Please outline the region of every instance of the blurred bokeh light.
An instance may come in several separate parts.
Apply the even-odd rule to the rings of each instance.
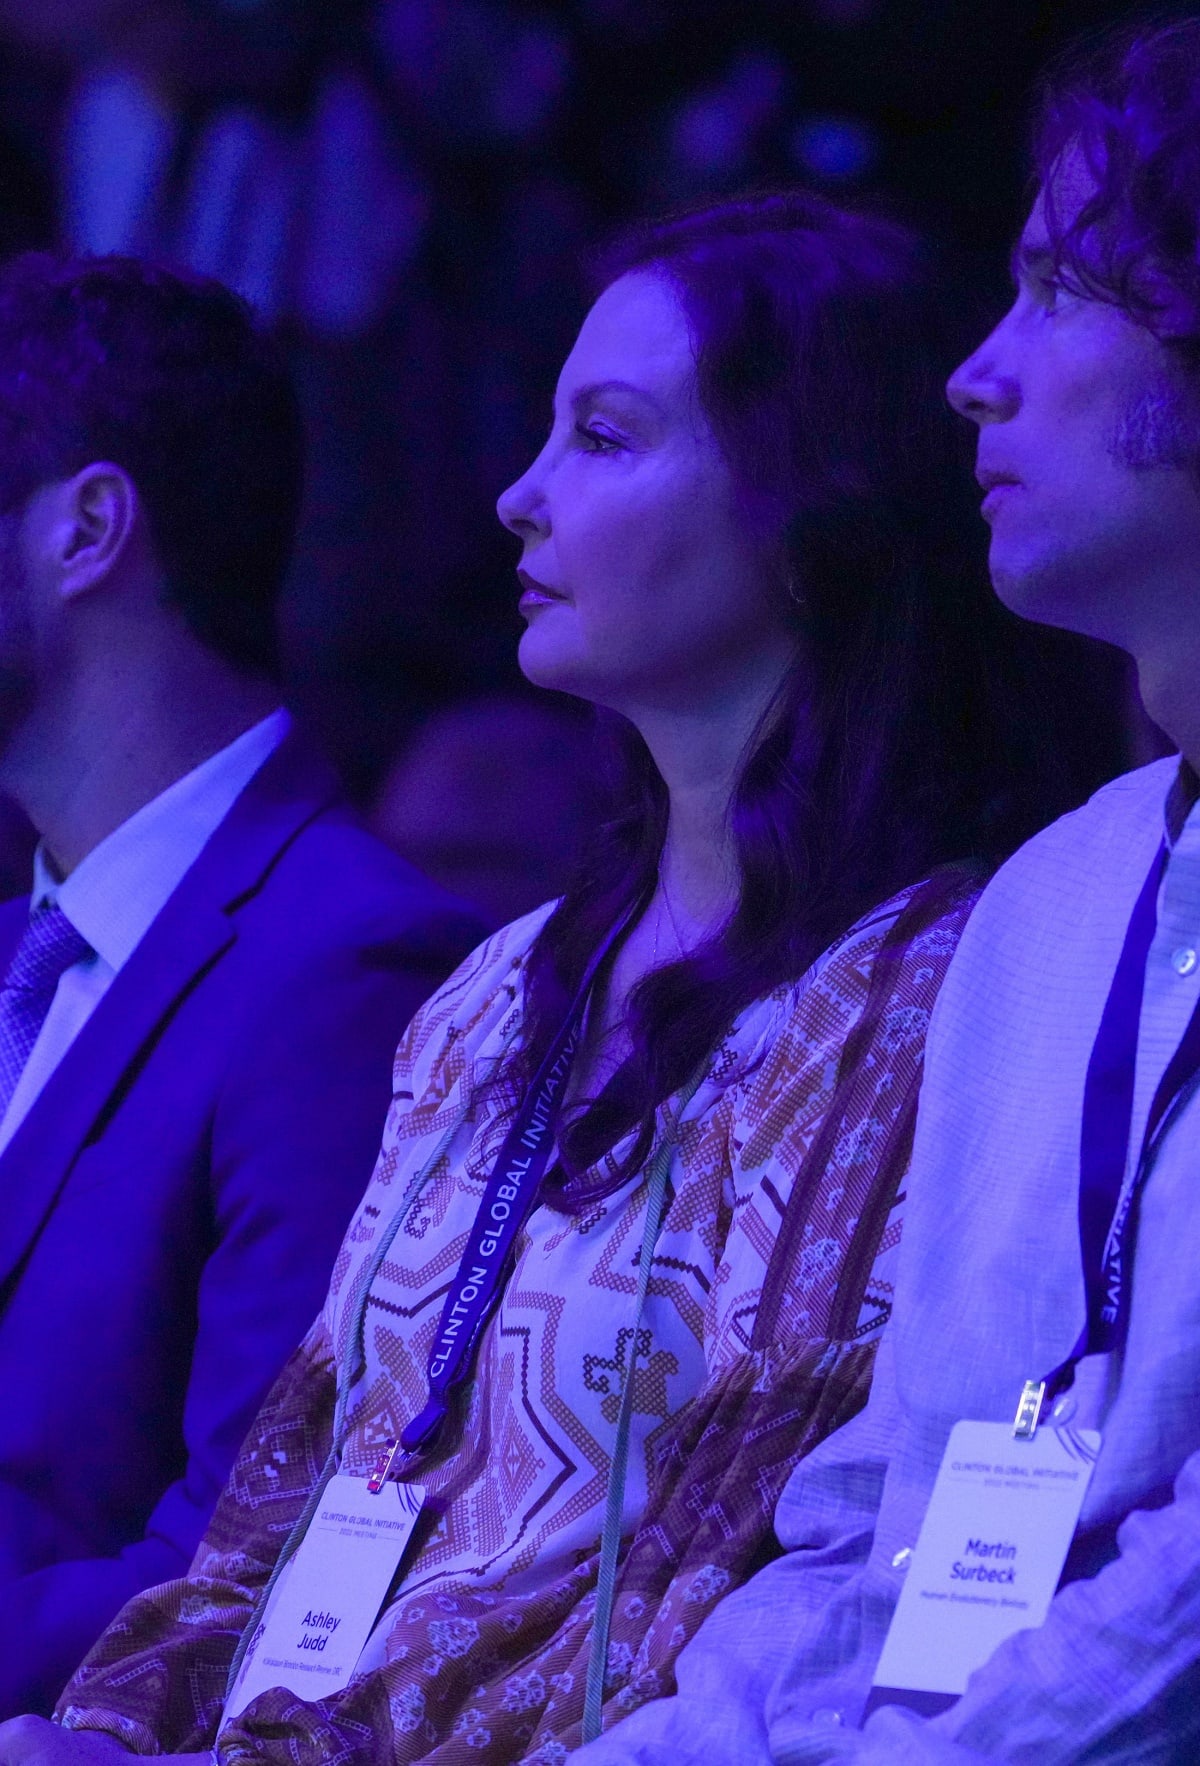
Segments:
[[[960,0],[522,0],[0,0],[0,251],[58,240],[89,250],[130,249],[215,272],[243,291],[289,342],[310,421],[313,454],[307,510],[287,612],[293,691],[360,794],[370,794],[422,716],[453,699],[511,689],[517,631],[511,543],[493,518],[494,498],[540,445],[552,383],[584,306],[588,252],[634,214],[750,186],[804,181],[841,200],[869,201],[927,231],[961,289],[960,312],[947,315],[947,350],[1004,300],[1006,250],[1026,198],[1022,138],[1035,69],[1080,29],[1126,16],[1125,7],[1084,0],[963,7]],[[963,519],[949,489],[946,521]]]

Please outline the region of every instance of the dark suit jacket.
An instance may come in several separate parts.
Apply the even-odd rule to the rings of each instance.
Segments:
[[[389,1102],[392,1053],[409,1016],[483,932],[473,914],[425,880],[355,823],[332,776],[291,737],[249,784],[113,983],[0,1158],[0,1714],[49,1709],[70,1673],[128,1596],[185,1571],[241,1440],[274,1376],[319,1309],[344,1226],[368,1179]],[[0,974],[27,920],[27,901],[0,906]]]

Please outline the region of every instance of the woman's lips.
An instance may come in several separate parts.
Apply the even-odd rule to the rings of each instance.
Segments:
[[[521,611],[565,601],[567,597],[535,579],[523,570],[518,570],[517,574],[523,590],[518,606]]]

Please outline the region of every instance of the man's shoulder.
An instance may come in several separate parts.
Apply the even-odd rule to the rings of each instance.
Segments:
[[[452,948],[455,958],[483,938],[489,929],[476,909],[426,877],[365,827],[346,803],[335,801],[317,810],[276,853],[240,907],[239,920],[242,925],[272,925],[310,948],[348,938],[376,941],[434,941]]]
[[[1161,836],[1166,798],[1179,769],[1179,757],[1173,754],[1118,776],[1100,788],[1079,807],[1058,818],[1020,847],[1013,859],[1036,859],[1045,851],[1071,848],[1088,849],[1133,830],[1147,828]]]
[[[350,907],[380,901],[417,915],[431,908],[472,911],[459,899],[426,876],[368,829],[345,802],[336,802],[321,809],[297,833],[264,879],[264,887],[295,887],[300,882],[332,900],[342,900]]]
[[[984,889],[963,932],[939,1005],[939,1015],[950,1020],[960,1008],[967,1013],[977,1038],[986,1019],[1003,1041],[1014,1023],[1056,1025],[1062,1013],[1082,1011],[1082,1001],[1107,988],[1133,907],[1163,838],[1165,800],[1179,762],[1168,758],[1116,778],[1079,807],[1039,832],[1002,865]]]
[[[1092,900],[1106,894],[1122,904],[1130,881],[1140,884],[1163,836],[1166,797],[1179,766],[1178,757],[1168,757],[1117,777],[1099,790],[1081,806],[1056,820],[1026,842],[1000,867],[985,890],[978,911],[986,911],[1016,895],[1056,903],[1084,893]]]
[[[359,924],[381,936],[457,924],[468,927],[472,943],[486,932],[476,911],[424,877],[360,823],[334,770],[301,731],[293,731],[250,779],[212,835],[172,899],[171,910],[177,915],[216,906],[235,915],[240,931],[282,923],[306,947]]]

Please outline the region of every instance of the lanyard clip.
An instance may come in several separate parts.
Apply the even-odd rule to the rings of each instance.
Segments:
[[[1046,1381],[1027,1380],[1024,1384],[1014,1420],[1013,1433],[1015,1438],[1028,1440],[1034,1438],[1040,1419],[1046,1392]]]
[[[398,1455],[402,1451],[399,1439],[388,1438],[385,1442],[384,1446],[367,1481],[368,1492],[373,1495],[378,1495],[392,1474],[393,1468]]]

